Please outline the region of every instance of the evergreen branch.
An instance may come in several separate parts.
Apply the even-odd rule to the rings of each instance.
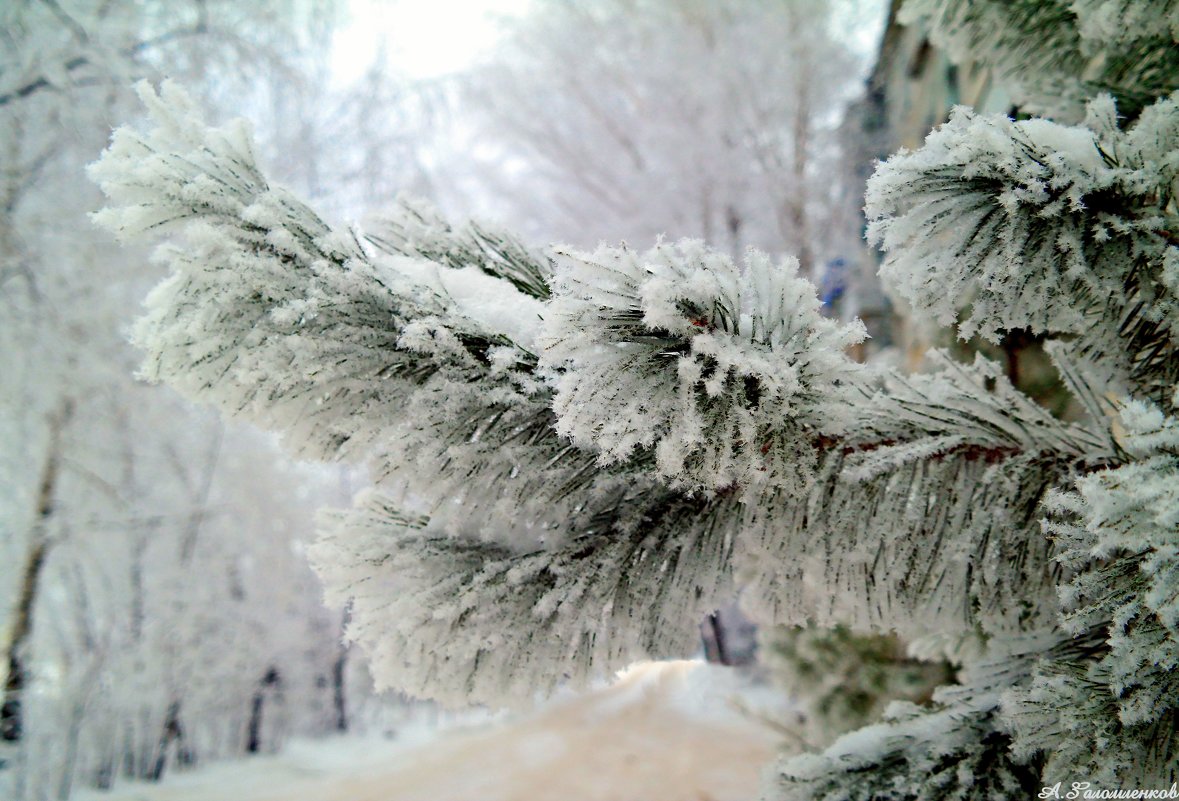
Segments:
[[[765,255],[750,250],[743,268],[698,242],[684,241],[642,253],[606,246],[592,253],[563,253],[543,334],[542,370],[554,376],[557,430],[578,445],[598,451],[604,464],[623,463],[637,452],[654,454],[656,473],[675,488],[713,492],[735,487],[749,493],[764,487],[793,485],[804,472],[809,439],[825,430],[836,431],[846,414],[841,403],[861,380],[862,369],[842,351],[865,337],[861,323],[841,324],[821,316],[814,286],[798,276],[796,259],[775,266]]]
[[[125,236],[183,226],[188,244],[163,250],[175,274],[153,293],[136,337],[149,351],[147,374],[284,434],[296,452],[321,458],[369,458],[385,486],[400,488],[424,518],[414,523],[375,495],[325,535],[320,566],[336,597],[355,597],[355,635],[377,652],[378,676],[418,692],[489,699],[553,685],[570,666],[579,682],[639,654],[684,654],[697,621],[723,598],[736,569],[768,621],[835,623],[955,639],[978,630],[1004,635],[1044,625],[1055,616],[1053,550],[1037,531],[1038,504],[1048,488],[1114,458],[1097,432],[1056,421],[1012,388],[993,364],[941,361],[930,375],[874,380],[842,353],[863,331],[821,317],[813,288],[791,269],[751,252],[743,269],[694,242],[658,247],[644,254],[606,247],[594,254],[564,253],[549,302],[517,290],[493,251],[476,251],[464,229],[430,225],[440,235],[381,240],[393,254],[374,252],[357,233],[333,229],[259,172],[243,128],[206,129],[184,97],[165,85],[163,97],[143,91],[158,127],[143,138],[122,131],[93,171],[115,203],[100,219]],[[389,618],[389,587],[402,580],[410,586]],[[593,599],[582,614],[558,602],[568,593]],[[520,263],[539,277],[543,262],[522,255]],[[420,666],[404,666],[406,649],[419,648]],[[625,633],[624,621],[642,621],[640,635]]]
[[[163,97],[141,90],[159,126],[145,139],[123,130],[91,172],[119,205],[99,214],[98,220],[124,237],[153,233],[172,225],[184,225],[190,242],[186,249],[164,248],[175,274],[149,298],[149,312],[135,332],[150,354],[144,373],[155,380],[165,379],[196,399],[212,401],[235,414],[284,432],[296,453],[317,458],[364,458],[371,444],[397,441],[398,411],[417,389],[443,373],[453,381],[503,386],[526,380],[535,363],[512,340],[528,337],[528,320],[508,334],[474,318],[464,314],[449,287],[406,262],[374,261],[347,232],[334,230],[282,189],[272,188],[256,166],[247,132],[240,125],[208,131],[180,91],[165,85]],[[519,310],[528,307],[529,299],[487,277],[477,290]]]
[[[843,736],[821,753],[783,758],[776,768],[772,786],[778,793],[775,798],[800,801],[820,798],[847,801],[936,801],[955,799],[1027,798],[1042,787],[1036,765],[1011,755],[1010,738],[1003,730],[998,715],[1000,693],[1027,680],[1041,654],[1065,654],[1077,651],[1077,644],[1041,635],[995,641],[988,656],[964,672],[958,685],[939,688],[934,694],[932,705],[924,708],[908,703],[895,703],[886,711],[884,721]]]
[[[1179,89],[1179,5],[1172,0],[1144,4],[1125,0],[905,0],[900,19],[907,25],[919,24],[929,31],[930,39],[958,63],[969,62],[985,65],[1002,85],[1008,87],[1023,110],[1067,121],[1080,121],[1085,101],[1101,92],[1114,95],[1125,115],[1133,118],[1157,98]]]
[[[1125,447],[1140,460],[1077,478],[1075,493],[1054,493],[1046,503],[1053,516],[1044,522],[1045,533],[1057,543],[1060,562],[1072,573],[1061,589],[1065,630],[1098,644],[1089,653],[1047,654],[1039,663],[1030,682],[1005,694],[1003,712],[1016,756],[1043,758],[1045,782],[1065,781],[1079,769],[1095,784],[1151,786],[1179,781],[1179,713],[1173,701],[1179,694],[1179,568],[1175,545],[1179,524],[1179,421],[1149,404],[1137,402],[1123,406],[1120,417],[1125,429]]]
[[[1112,370],[1133,389],[1159,401],[1179,376],[1179,370],[1168,356],[1179,339],[1179,284],[1169,277],[1178,251],[1162,233],[1172,228],[1171,187],[1178,171],[1179,98],[1163,98],[1143,111],[1134,127],[1120,131],[1112,102],[1107,98],[1091,102],[1086,126],[1066,127],[1040,120],[1018,122],[956,110],[948,123],[930,135],[921,151],[899,154],[878,167],[868,186],[869,235],[887,253],[880,275],[920,313],[943,325],[959,320],[962,337],[978,334],[995,342],[1007,331],[1025,328],[1042,335],[1073,337],[1083,358]]]
[[[554,548],[518,554],[489,543],[432,531],[430,520],[406,518],[391,502],[375,494],[360,497],[355,510],[337,519],[311,553],[333,603],[351,599],[353,618],[348,634],[369,650],[378,684],[451,703],[527,701],[563,685],[584,686],[642,658],[688,657],[698,645],[698,621],[732,592],[729,564],[733,538],[733,503],[715,504],[652,492],[635,526],[585,535]]]
[[[366,221],[365,240],[389,255],[415,256],[456,269],[475,267],[488,275],[506,280],[526,295],[542,300],[550,297],[548,283],[554,268],[547,257],[533,251],[509,233],[470,222],[456,229],[433,207],[423,201],[400,197],[392,211],[372,217]]]

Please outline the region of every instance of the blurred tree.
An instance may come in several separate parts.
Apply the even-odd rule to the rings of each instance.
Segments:
[[[828,0],[706,2],[671,0],[608,0],[591,4],[548,0],[509,24],[502,48],[472,72],[462,95],[463,108],[473,115],[471,142],[479,181],[495,200],[496,213],[533,235],[586,247],[605,239],[646,243],[658,236],[705,238],[737,256],[748,246],[796,254],[808,274],[827,259],[856,247],[856,231],[836,219],[843,211],[831,176],[839,155],[831,135],[856,88],[857,58],[841,38]]]
[[[270,441],[224,424],[132,379],[136,358],[126,343],[125,325],[159,268],[130,271],[85,217],[100,203],[82,171],[108,140],[110,119],[132,113],[130,84],[139,76],[187,75],[211,107],[275,111],[263,128],[263,152],[283,151],[285,178],[327,199],[334,187],[293,168],[316,163],[327,126],[315,115],[327,102],[349,110],[393,95],[394,80],[331,94],[322,47],[337,14],[332,3],[298,0],[245,4],[220,0],[173,2],[18,0],[0,7],[0,328],[0,601],[0,796],[13,799],[65,797],[75,782],[108,786],[120,776],[159,778],[169,767],[256,748],[272,749],[292,732],[327,731],[338,724],[331,677],[339,658],[340,618],[324,610],[299,542],[309,536],[314,508],[335,496],[337,478],[288,466]],[[282,674],[283,693],[267,693],[253,718],[257,688],[272,667]],[[328,164],[366,156],[339,152]]]

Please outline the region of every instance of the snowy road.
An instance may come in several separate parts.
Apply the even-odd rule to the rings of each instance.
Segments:
[[[556,701],[532,715],[505,723],[445,732],[428,743],[413,746],[341,739],[328,743],[302,743],[285,755],[214,766],[188,776],[178,776],[158,786],[129,786],[113,793],[80,796],[87,801],[389,801],[744,801],[756,798],[760,769],[773,756],[776,740],[772,730],[738,711],[738,704],[751,703],[749,694],[728,671],[696,663],[680,662],[633,667],[613,686]]]

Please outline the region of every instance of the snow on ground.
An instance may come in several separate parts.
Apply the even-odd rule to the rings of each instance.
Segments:
[[[760,771],[774,754],[778,739],[771,728],[741,710],[760,707],[757,691],[744,683],[733,671],[696,662],[665,662],[632,666],[612,686],[558,698],[530,715],[438,732],[425,741],[414,735],[391,741],[355,738],[296,742],[281,755],[216,765],[190,774],[171,776],[159,785],[124,785],[113,792],[77,794],[77,801],[484,801],[749,801],[756,798]]]

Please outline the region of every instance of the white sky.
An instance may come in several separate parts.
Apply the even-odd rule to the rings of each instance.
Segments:
[[[346,0],[346,24],[336,33],[333,50],[333,70],[342,85],[355,80],[371,65],[383,42],[390,65],[412,79],[436,77],[465,68],[499,39],[498,17],[525,14],[532,0]],[[868,56],[869,64],[877,48],[887,6],[886,0],[833,0],[838,20],[842,22],[853,47]]]
[[[497,17],[522,13],[527,9],[530,0],[350,0],[347,4],[347,21],[335,37],[333,51],[333,69],[339,80],[345,83],[357,78],[370,65],[383,41],[390,65],[412,79],[436,77],[465,67],[498,40]]]

